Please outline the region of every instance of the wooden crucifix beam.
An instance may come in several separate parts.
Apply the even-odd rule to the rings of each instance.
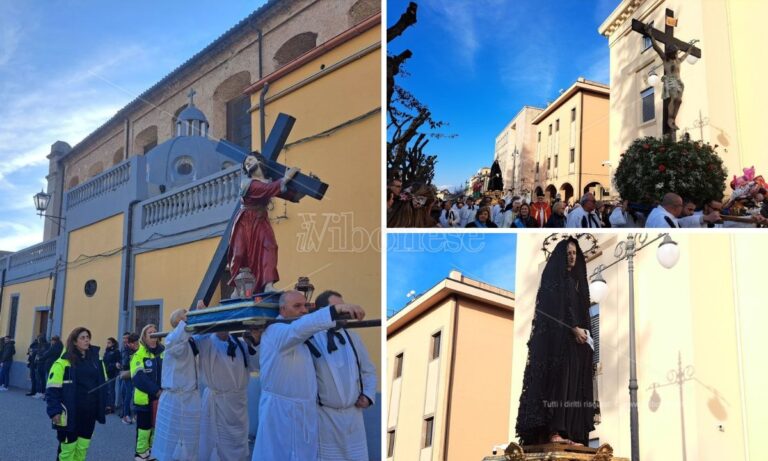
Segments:
[[[263,155],[268,160],[264,172],[266,177],[273,180],[279,179],[283,177],[288,168],[277,160],[286,143],[288,137],[295,122],[295,118],[280,112],[265,143]],[[309,196],[318,200],[322,199],[327,190],[328,186],[316,177],[299,172],[287,185],[287,191],[281,193],[276,197],[296,203],[305,196]],[[220,153],[227,156],[240,163],[244,160],[245,156],[239,148],[232,148],[231,144],[225,141],[221,141],[215,150]]]
[[[688,42],[685,42],[673,36],[674,25],[672,26],[665,24],[665,31],[663,32],[653,27],[650,32],[656,41],[664,44],[665,45],[675,45],[680,50],[684,52],[691,46]],[[645,24],[633,18],[631,27],[631,29],[644,35],[646,34],[645,28]],[[701,49],[693,45],[690,54],[700,59],[702,55]],[[668,16],[671,12],[671,10],[667,9]]]

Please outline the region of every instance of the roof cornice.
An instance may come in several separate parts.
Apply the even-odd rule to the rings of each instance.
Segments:
[[[514,313],[514,294],[506,290],[501,290],[509,295],[497,293],[473,284],[449,278],[442,280],[425,293],[420,296],[387,321],[387,334],[391,335],[401,330],[444,300],[453,295],[457,295],[462,298],[470,299],[481,302],[489,306]]]
[[[581,91],[601,95],[606,97],[610,97],[610,87],[604,84],[587,80],[581,79],[576,81],[576,82],[564,92],[531,122],[533,126],[538,124],[553,112]]]
[[[609,37],[623,24],[632,17],[633,13],[647,0],[624,0],[619,5],[598,28],[598,32],[605,37]]]

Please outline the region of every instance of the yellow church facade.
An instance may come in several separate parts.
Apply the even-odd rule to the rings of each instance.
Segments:
[[[370,320],[381,317],[380,216],[381,191],[370,178],[380,178],[381,112],[381,15],[379,2],[346,0],[342,2],[308,1],[297,10],[280,1],[267,3],[144,94],[161,98],[148,115],[144,103],[130,103],[119,114],[145,122],[157,118],[160,136],[143,147],[137,145],[145,129],[120,120],[107,122],[74,148],[60,142],[52,147],[49,192],[54,196],[48,213],[64,217],[62,222],[47,225],[44,242],[0,258],[0,334],[14,336],[17,348],[10,384],[28,387],[25,350],[38,334],[67,336],[77,325],[90,328],[94,344],[104,347],[109,336],[119,338],[124,331],[138,331],[145,323],[156,323],[160,330],[168,330],[171,312],[194,305],[200,286],[235,209],[239,206],[240,158],[252,149],[261,150],[261,114],[267,137],[279,112],[297,119],[278,162],[314,174],[329,186],[322,201],[305,196],[298,204],[274,198],[269,214],[279,249],[277,290],[292,289],[300,276],[308,276],[317,294],[328,288],[342,293],[346,301],[363,306]],[[133,147],[123,145],[112,166],[84,178],[78,165],[112,159],[112,142],[123,139]],[[359,331],[376,367],[380,369],[381,329],[372,328]],[[369,447],[379,446],[381,406],[375,405],[365,413]],[[178,121],[186,123],[185,110],[197,110],[202,118],[187,137],[169,128]],[[218,277],[211,305],[230,295],[228,272]],[[222,88],[236,88],[228,103],[219,101]],[[254,77],[242,80],[244,65]],[[247,135],[247,143],[229,135],[233,132],[238,136]],[[225,72],[235,72],[237,86]],[[232,108],[242,109],[236,117],[229,113]],[[178,111],[162,106],[182,104]],[[256,87],[269,85],[265,95]],[[252,44],[263,37],[263,48]],[[224,60],[211,70],[211,61]],[[378,458],[378,449],[372,448],[373,460]],[[186,105],[173,98],[188,99]]]

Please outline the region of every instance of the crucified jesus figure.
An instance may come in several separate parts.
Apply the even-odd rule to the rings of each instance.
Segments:
[[[673,44],[665,44],[666,51],[661,49],[652,33],[652,24],[646,24],[645,34],[651,39],[652,47],[662,59],[664,68],[662,99],[667,102],[668,116],[667,124],[672,131],[678,130],[675,120],[682,102],[682,97],[684,90],[684,85],[680,76],[681,63],[687,58],[693,48],[693,46],[698,40],[691,40],[687,50],[682,56],[678,57],[679,49]]]

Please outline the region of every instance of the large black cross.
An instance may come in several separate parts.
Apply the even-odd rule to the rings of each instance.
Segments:
[[[673,45],[679,50],[685,52],[690,48],[690,55],[701,58],[701,50],[687,42],[682,41],[674,36],[674,28],[676,24],[674,13],[671,9],[667,8],[665,14],[665,27],[664,32],[651,27],[650,33],[656,41],[664,44],[664,51],[667,52],[667,46]],[[673,138],[675,134],[668,125],[668,105],[665,100],[663,104],[663,122],[662,120],[663,135]],[[647,35],[646,26],[643,22],[633,19],[631,25],[631,29],[644,35]]]
[[[234,221],[240,206],[239,200],[223,234],[197,292],[190,305],[192,310],[196,305],[201,298],[207,306],[218,285],[219,278],[226,266],[229,241]],[[276,180],[282,178],[288,168],[277,161],[278,156],[283,149],[295,121],[295,117],[280,113],[264,145],[262,154],[267,160],[267,165],[264,172],[269,179]],[[277,197],[297,203],[305,195],[319,200],[323,198],[328,186],[316,177],[299,172],[287,185],[287,191]],[[222,139],[215,150],[241,164],[246,156],[240,148]]]

